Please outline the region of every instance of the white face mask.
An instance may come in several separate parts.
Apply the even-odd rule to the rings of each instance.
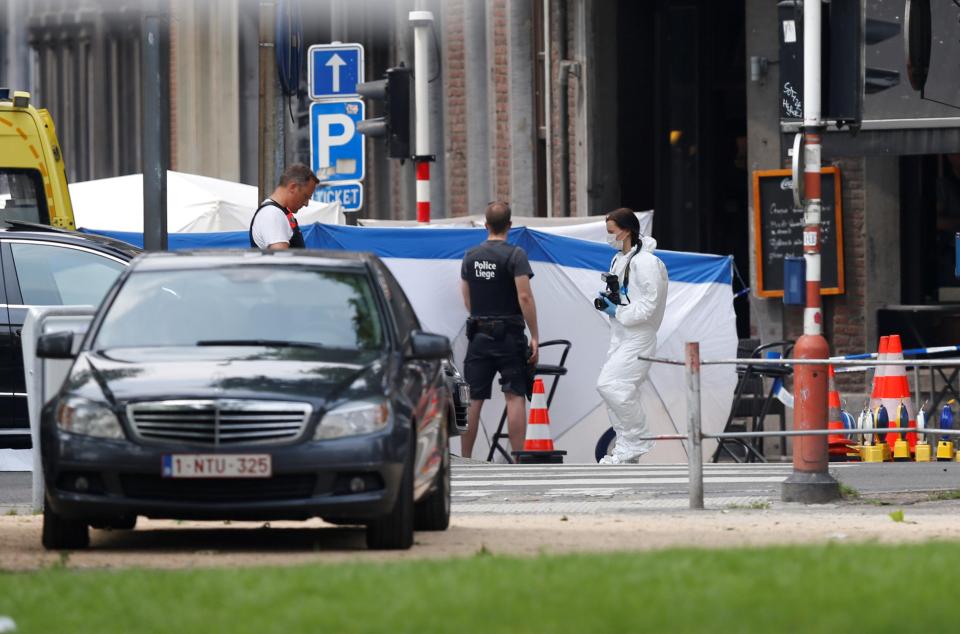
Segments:
[[[623,247],[623,240],[617,238],[615,233],[608,233],[606,236],[606,240],[608,245],[620,251]]]

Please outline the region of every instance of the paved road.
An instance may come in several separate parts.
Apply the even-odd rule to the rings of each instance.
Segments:
[[[681,510],[689,507],[687,468],[685,464],[609,466],[589,465],[493,465],[457,464],[453,472],[453,502],[455,511],[463,513],[592,513],[641,511],[648,509]],[[836,478],[865,497],[889,494],[960,489],[960,463],[932,463],[928,464],[831,464],[831,471]],[[704,466],[704,499],[706,508],[762,506],[779,502],[781,483],[793,471],[790,464],[709,464]]]
[[[493,513],[510,514],[635,512],[655,509],[680,510],[688,507],[687,471],[686,464],[605,466],[595,465],[506,465],[456,461],[453,470],[453,506],[457,513]],[[954,490],[960,489],[960,463],[901,464],[831,464],[832,475],[865,497],[883,494]],[[705,505],[710,509],[779,503],[781,482],[793,471],[790,464],[709,464],[704,466]],[[0,509],[28,507],[30,500],[31,474],[22,472],[0,472]]]

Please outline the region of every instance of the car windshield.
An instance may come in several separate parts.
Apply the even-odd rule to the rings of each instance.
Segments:
[[[201,269],[132,272],[109,307],[95,340],[95,349],[186,346],[268,346],[367,350],[380,349],[383,345],[383,327],[368,277],[359,272],[332,271],[309,267],[245,266]]]
[[[7,169],[0,169],[0,220],[18,220],[44,224],[49,224],[47,208],[45,200],[42,195],[42,182],[40,173],[35,170]]]

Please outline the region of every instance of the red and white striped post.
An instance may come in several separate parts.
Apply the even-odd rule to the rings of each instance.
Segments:
[[[804,146],[803,150],[804,168],[803,181],[805,190],[803,243],[806,268],[806,305],[804,311],[804,332],[794,346],[794,357],[800,359],[825,359],[829,357],[829,346],[823,335],[822,321],[820,236],[821,228],[821,136],[824,128],[821,118],[821,1],[804,2]],[[795,437],[793,448],[793,474],[783,482],[782,498],[785,502],[823,503],[839,498],[839,484],[829,473],[827,436],[822,435]],[[828,369],[826,365],[799,364],[794,369],[794,430],[822,430],[827,428],[828,400]]]
[[[414,28],[414,63],[416,142],[415,154],[413,158],[416,168],[417,222],[425,224],[430,222],[431,207],[430,202],[430,163],[435,159],[430,150],[429,89],[429,60],[431,40],[430,30],[433,26],[433,15],[430,11],[416,10],[409,12],[409,21]]]
[[[430,160],[420,160],[419,157],[416,161],[416,179],[417,217],[418,223],[430,223]]]

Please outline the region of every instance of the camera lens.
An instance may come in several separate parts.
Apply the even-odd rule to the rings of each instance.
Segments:
[[[602,310],[606,307],[604,301],[599,298],[595,298],[594,301],[594,305],[597,310]]]

